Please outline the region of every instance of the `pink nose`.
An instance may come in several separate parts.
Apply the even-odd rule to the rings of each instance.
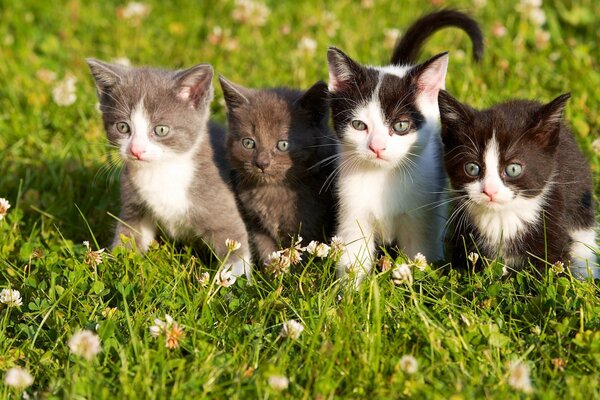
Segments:
[[[498,188],[495,184],[489,183],[485,183],[483,189],[483,193],[488,197],[490,201],[493,201],[493,197],[497,194],[499,189]]]
[[[372,143],[369,145],[369,149],[379,157],[382,155],[380,154],[384,152],[386,148],[383,146],[377,145]]]
[[[141,159],[142,155],[144,152],[145,151],[141,148],[134,146],[133,145],[130,149],[130,153],[137,159]]]

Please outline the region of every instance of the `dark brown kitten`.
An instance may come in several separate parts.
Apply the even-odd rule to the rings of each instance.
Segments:
[[[600,276],[594,249],[597,250],[591,174],[589,166],[567,126],[562,120],[563,110],[570,95],[563,95],[546,104],[525,100],[513,100],[479,111],[459,102],[443,90],[439,97],[442,125],[442,138],[445,150],[445,164],[457,201],[451,220],[455,222],[452,242],[454,249],[454,266],[459,267],[465,266],[467,253],[478,252],[490,260],[500,256],[511,268],[521,268],[530,262],[540,268],[558,261],[570,262],[573,274],[578,277]]]
[[[233,171],[236,194],[247,225],[256,259],[263,266],[268,260],[270,255],[281,247],[288,247],[292,237],[301,235],[306,243],[313,240],[322,241],[330,235],[335,214],[332,210],[334,204],[332,192],[324,189],[325,181],[331,170],[327,165],[328,157],[334,156],[337,147],[328,127],[328,92],[326,83],[318,82],[305,92],[285,88],[263,89],[247,89],[219,77],[228,109],[229,130],[227,144],[227,151]]]

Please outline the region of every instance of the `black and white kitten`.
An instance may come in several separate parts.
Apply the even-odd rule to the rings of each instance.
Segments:
[[[220,76],[220,80],[228,110],[227,154],[232,167],[235,189],[257,261],[262,265],[267,264],[272,253],[291,244],[291,239],[300,235],[305,243],[327,239],[333,230],[334,210],[333,195],[331,191],[321,191],[330,171],[325,162],[336,153],[336,142],[328,126],[329,110],[327,84],[319,81],[306,91],[283,88],[253,89],[243,87]]]
[[[473,43],[476,57],[480,56],[483,48],[482,35],[476,22],[464,14],[453,10],[444,10],[424,17],[415,22],[396,46],[390,66],[376,67],[360,65],[335,47],[328,50],[329,86],[334,127],[341,143],[338,166],[339,225],[336,234],[348,244],[338,264],[338,276],[344,280],[351,270],[358,284],[371,269],[377,244],[395,244],[411,257],[420,252],[432,261],[443,258],[443,228],[446,216],[443,207],[434,207],[442,204],[446,180],[443,170],[438,101],[438,92],[444,88],[448,59],[447,53],[440,54],[421,64],[413,65],[420,47],[431,34],[441,28],[454,26],[467,31]]]
[[[124,163],[121,178],[121,213],[112,247],[121,244],[121,235],[133,237],[138,249],[144,252],[155,237],[158,223],[172,238],[187,240],[200,239],[206,242],[222,260],[229,252],[225,240],[230,239],[240,243],[240,248],[227,260],[233,276],[245,274],[250,277],[250,251],[246,229],[236,204],[233,192],[227,183],[229,172],[223,158],[224,153],[222,129],[208,125],[211,101],[213,96],[212,80],[213,72],[211,65],[201,64],[186,70],[172,71],[150,68],[136,68],[110,64],[88,58],[88,64],[95,79],[105,129],[109,142],[119,150]]]
[[[445,164],[457,202],[451,218],[454,223],[452,241],[454,249],[453,266],[464,267],[469,253],[478,252],[489,260],[500,256],[510,268],[520,269],[530,263],[540,268],[558,261],[569,263],[573,275],[580,278],[588,276],[600,277],[600,269],[596,261],[595,211],[592,196],[592,182],[590,169],[573,136],[562,119],[563,111],[570,94],[565,94],[546,104],[525,100],[513,100],[479,111],[459,102],[443,90],[439,97],[443,128],[442,135],[445,151]]]

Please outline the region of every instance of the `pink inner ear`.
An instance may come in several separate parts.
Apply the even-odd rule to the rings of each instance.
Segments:
[[[187,101],[190,99],[191,93],[191,88],[187,86],[185,86],[181,88],[178,94],[178,96],[181,100],[186,101]]]
[[[445,81],[448,63],[448,56],[445,55],[432,63],[421,75],[419,79],[419,85],[429,101],[433,103],[437,103],[437,98],[440,90],[445,89]]]

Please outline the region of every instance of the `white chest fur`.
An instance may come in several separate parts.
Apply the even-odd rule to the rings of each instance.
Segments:
[[[158,161],[145,163],[132,168],[132,180],[138,192],[151,211],[153,215],[163,227],[167,229],[171,235],[177,237],[187,232],[187,215],[191,206],[189,190],[195,171],[195,167],[191,156],[185,155],[168,161]]]

